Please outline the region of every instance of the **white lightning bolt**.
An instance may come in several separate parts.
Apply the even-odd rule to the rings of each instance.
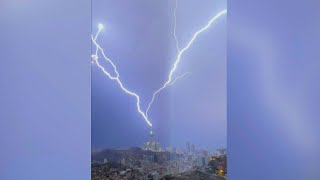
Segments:
[[[195,33],[189,42],[186,47],[185,47],[179,52],[176,60],[172,69],[171,70],[169,74],[168,79],[163,86],[164,87],[166,87],[172,80],[172,76],[176,69],[181,59],[181,58],[185,51],[187,51],[189,48],[193,43],[200,33],[201,33],[210,27],[212,23],[216,21],[217,19],[225,14],[226,14],[227,10],[224,10],[220,12],[209,21],[206,26],[203,27]]]
[[[149,104],[148,105],[147,109],[146,110],[146,115],[148,118],[148,113],[151,107],[151,106],[153,103],[157,94],[161,92],[164,88],[161,88],[159,89],[155,92],[154,93],[152,98]],[[192,73],[189,72],[185,73],[179,76],[173,81],[167,85],[167,87],[170,86],[174,85],[176,82],[178,80],[185,77],[186,76],[191,74]]]
[[[200,34],[207,29],[220,17],[226,14],[228,10],[224,10],[220,12],[212,18],[210,20],[206,25],[194,33],[194,34],[191,39],[188,43],[187,46],[180,50],[178,46],[178,43],[175,32],[176,26],[176,12],[175,13],[174,11],[175,22],[174,31],[174,35],[176,42],[176,46],[179,52],[172,69],[171,69],[167,80],[163,85],[163,86],[154,92],[151,100],[149,104],[148,105],[146,112],[146,115],[148,115],[148,111],[149,111],[157,95],[164,89],[168,86],[172,84],[171,82],[172,82],[172,77],[177,68],[178,65],[184,52],[186,52],[193,43],[198,36]],[[175,82],[175,81],[180,78],[178,76],[173,82]],[[177,0],[176,2],[176,6],[177,8]],[[176,7],[175,9],[175,11],[176,11]]]
[[[167,81],[163,84],[163,86],[153,93],[153,96],[147,108],[146,113],[145,113],[141,110],[140,103],[140,99],[139,95],[129,90],[124,86],[119,77],[120,76],[117,70],[116,66],[111,59],[106,56],[103,49],[101,47],[96,41],[97,38],[99,34],[103,28],[102,24],[97,25],[99,29],[94,38],[92,35],[92,40],[96,47],[96,50],[94,55],[92,55],[92,59],[103,72],[106,75],[112,80],[115,80],[124,92],[136,98],[136,102],[137,110],[141,115],[150,127],[152,127],[152,125],[149,120],[148,117],[148,112],[155,99],[156,95],[158,94],[164,89],[169,86],[174,85],[177,80],[184,77],[191,73],[186,73],[176,78],[172,81],[172,77],[177,68],[178,65],[184,52],[188,50],[200,33],[201,33],[210,27],[213,22],[214,22],[220,17],[225,14],[226,14],[227,10],[224,10],[219,13],[210,20],[206,25],[196,32],[194,34],[189,42],[186,47],[184,47],[181,51],[179,48],[178,39],[177,41],[176,32],[176,18],[177,0],[174,15],[175,19],[174,32],[174,36],[176,43],[176,47],[178,51],[178,55],[172,68],[170,71]],[[98,52],[99,50],[106,61],[111,64],[116,75],[117,76],[112,76],[99,62]]]
[[[124,92],[136,98],[136,102],[137,110],[141,115],[150,127],[152,127],[152,125],[148,118],[142,110],[141,111],[140,104],[140,98],[138,94],[127,89],[123,84],[120,79],[119,74],[115,65],[110,58],[109,58],[105,55],[104,51],[96,41],[97,38],[100,32],[103,28],[103,26],[99,24],[99,29],[95,37],[92,36],[92,40],[96,47],[96,52],[92,57],[94,61],[97,65],[103,72],[106,75],[112,80],[115,80]],[[116,76],[112,76],[103,66],[102,67],[98,60],[99,59],[98,54],[99,49],[104,59],[112,65],[113,69],[116,74]]]
[[[176,16],[177,4],[177,0],[175,1],[176,5],[175,3],[174,16],[174,36],[176,44],[176,48],[178,52],[180,52],[179,45],[176,34]]]
[[[175,84],[177,80],[178,80],[185,77],[186,76],[190,75],[191,73],[192,72],[187,72],[179,76],[173,81],[169,84],[167,85],[170,86],[171,86]]]

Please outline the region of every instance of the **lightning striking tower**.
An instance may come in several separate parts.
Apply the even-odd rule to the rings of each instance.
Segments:
[[[131,91],[124,86],[120,79],[120,76],[117,70],[117,68],[116,66],[110,58],[108,58],[104,52],[104,51],[96,41],[97,38],[103,27],[100,23],[98,27],[99,28],[97,33],[95,37],[92,36],[92,40],[96,47],[96,50],[94,55],[92,55],[92,59],[101,70],[106,75],[112,80],[116,81],[122,90],[126,93],[134,97],[135,97],[136,101],[137,110],[138,112],[143,118],[150,127],[152,127],[152,125],[148,118],[145,114],[141,109],[140,104],[140,96],[134,92],[132,91]],[[99,62],[99,58],[98,53],[99,49],[101,53],[103,58],[110,64],[111,64],[116,75],[117,76],[112,76]]]
[[[146,111],[142,111],[140,104],[140,96],[136,93],[132,91],[125,87],[121,80],[116,66],[111,59],[107,57],[104,51],[101,47],[97,42],[98,37],[103,28],[104,28],[102,24],[98,24],[98,31],[95,36],[92,35],[91,39],[96,48],[95,52],[92,56],[92,63],[95,63],[109,79],[116,81],[117,83],[124,92],[129,95],[135,97],[136,101],[136,105],[138,113],[142,116],[146,123],[152,128],[152,124],[148,118],[148,113],[157,95],[164,89],[169,86],[174,85],[177,80],[184,77],[191,73],[187,72],[182,75],[177,77],[173,80],[173,76],[180,62],[183,55],[191,46],[194,42],[197,37],[204,31],[208,29],[216,20],[227,13],[227,10],[223,10],[213,17],[210,20],[206,25],[195,32],[190,40],[184,48],[182,49],[179,48],[179,44],[176,35],[176,18],[177,0],[174,12],[174,19],[175,17],[174,26],[174,36],[178,53],[176,60],[175,60],[172,68],[170,71],[167,79],[162,86],[153,93],[152,98],[148,104]],[[111,65],[115,75],[111,75],[100,63],[98,54],[99,50],[104,60]]]

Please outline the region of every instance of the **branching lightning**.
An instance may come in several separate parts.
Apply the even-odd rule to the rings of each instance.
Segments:
[[[109,58],[105,55],[104,51],[96,41],[96,39],[98,36],[103,27],[99,25],[99,29],[97,34],[94,38],[92,35],[92,40],[96,47],[96,52],[92,57],[94,61],[97,65],[103,72],[106,75],[112,80],[115,80],[123,91],[128,94],[135,97],[136,98],[136,102],[137,110],[141,115],[150,127],[152,127],[152,125],[145,114],[141,109],[140,104],[140,99],[139,95],[134,92],[131,91],[126,88],[121,81],[119,76],[120,76],[115,65],[110,58]],[[98,53],[99,49],[104,59],[112,65],[113,69],[116,74],[116,76],[112,76],[99,62],[99,61]]]
[[[187,72],[181,75],[176,78],[175,79],[175,80],[171,82],[168,86],[171,86],[175,84],[177,80],[181,79],[191,74],[191,72]]]
[[[174,17],[174,26],[173,33],[175,41],[176,48],[178,53],[180,53],[179,43],[176,35],[176,26],[177,20],[176,16],[177,6],[178,1],[176,0],[175,0],[175,4],[174,15],[173,13]],[[161,88],[154,92],[152,98],[147,107],[146,112],[147,117],[148,117],[148,113],[155,99],[157,94],[161,92],[161,91],[166,88],[164,87]],[[172,82],[169,84],[167,85],[169,86],[174,85],[177,80],[182,78],[191,73],[188,73],[190,72],[186,73],[178,77]]]
[[[139,113],[150,127],[153,127],[148,117],[148,113],[157,95],[164,89],[169,86],[174,85],[177,80],[182,78],[191,73],[187,72],[182,75],[177,77],[173,80],[172,76],[173,76],[180,62],[182,56],[190,47],[201,33],[206,30],[220,17],[226,14],[227,10],[224,10],[220,12],[215,16],[203,27],[194,33],[194,34],[186,46],[182,49],[180,49],[176,34],[176,18],[177,0],[176,0],[176,4],[174,12],[174,19],[175,17],[174,26],[174,36],[178,53],[176,60],[175,60],[172,68],[169,73],[167,80],[161,87],[154,92],[152,98],[149,103],[145,112],[142,111],[140,105],[140,96],[134,92],[126,88],[120,80],[120,76],[117,70],[116,66],[111,59],[107,57],[100,45],[96,41],[102,29],[104,28],[102,24],[98,24],[98,32],[94,37],[92,34],[92,41],[96,47],[95,54],[92,55],[93,62],[97,65],[108,78],[117,82],[121,89],[126,93],[136,98],[136,105],[138,113]],[[109,73],[100,63],[98,54],[99,50],[101,52],[103,59],[107,61],[113,68],[113,70],[116,75],[114,76]]]
[[[189,42],[186,47],[185,47],[179,52],[176,60],[169,74],[168,79],[164,84],[163,87],[166,87],[172,81],[172,77],[177,68],[179,63],[180,63],[181,58],[185,51],[186,52],[188,50],[195,40],[199,35],[201,33],[210,27],[213,22],[214,22],[220,17],[225,14],[226,14],[227,10],[223,10],[211,19],[207,24],[207,25],[202,28],[195,33]]]
[[[178,42],[176,36],[176,14],[175,16],[176,12],[175,13],[174,14],[175,18],[174,35],[176,42],[176,46],[179,53],[171,70],[170,71],[167,81],[163,84],[164,85],[154,92],[151,100],[147,108],[146,113],[148,116],[148,112],[154,101],[157,95],[168,86],[172,83],[172,78],[173,75],[177,68],[182,56],[190,47],[198,36],[199,35],[204,31],[210,27],[218,18],[226,14],[227,10],[223,10],[216,15],[203,27],[194,33],[194,34],[191,39],[188,43],[187,46],[180,50],[178,46]],[[179,78],[176,78],[173,82],[174,82]],[[177,8],[177,0],[176,2],[176,6]],[[176,10],[176,8],[175,7],[175,12]]]
[[[151,106],[153,103],[156,97],[156,95],[160,93],[165,87],[158,89],[157,91],[153,93],[153,96],[150,102],[149,102],[148,106],[146,110],[146,115],[148,118],[148,113],[151,107]],[[169,83],[166,87],[171,86],[173,86],[176,82],[178,80],[185,77],[186,76],[192,74],[189,72],[187,72],[181,75],[176,78],[175,79],[175,80]]]

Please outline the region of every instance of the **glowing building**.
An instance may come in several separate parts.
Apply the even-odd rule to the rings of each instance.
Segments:
[[[151,128],[149,135],[149,141],[144,144],[144,148],[145,150],[156,151],[160,151],[160,143],[155,141],[154,136],[154,134]]]

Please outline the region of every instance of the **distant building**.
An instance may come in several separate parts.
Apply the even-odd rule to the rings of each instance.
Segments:
[[[186,146],[187,153],[190,153],[191,151],[191,146],[189,142],[188,143],[187,141]]]
[[[217,168],[218,161],[216,157],[211,157],[208,163],[208,166],[214,169],[218,169]]]
[[[208,161],[207,160],[206,158],[202,156],[203,157],[199,156],[198,156],[196,160],[196,165],[200,167],[206,166]]]
[[[168,152],[172,152],[172,147],[171,148],[170,146],[164,149]]]
[[[144,144],[144,148],[145,150],[156,151],[160,151],[160,143],[155,141],[154,136],[154,134],[151,128],[149,135],[149,141]]]
[[[173,147],[173,152],[177,152],[177,148],[175,147]]]
[[[215,155],[218,156],[226,155],[227,151],[227,149],[222,147],[221,147],[217,149]]]
[[[203,152],[203,156],[208,157],[209,155],[209,151],[207,150],[203,150],[202,154]]]
[[[191,146],[191,152],[194,153],[196,152],[195,147],[195,145],[193,143]]]

